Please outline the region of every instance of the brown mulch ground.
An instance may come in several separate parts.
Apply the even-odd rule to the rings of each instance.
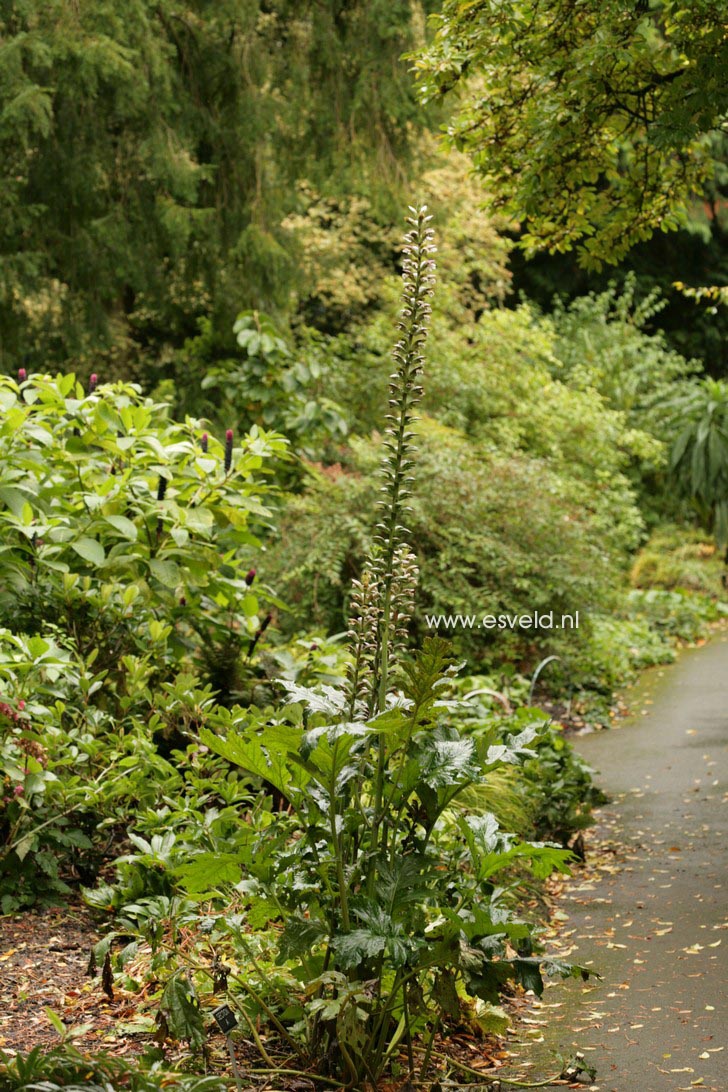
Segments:
[[[93,915],[81,905],[72,903],[64,906],[0,917],[0,1050],[6,1054],[26,1053],[36,1046],[49,1047],[59,1042],[59,1036],[47,1014],[50,1009],[73,1034],[73,1044],[83,1051],[106,1051],[121,1055],[138,1053],[151,1041],[150,1033],[141,1036],[124,1027],[136,1020],[141,997],[117,990],[112,1002],[103,993],[100,976],[90,977],[87,972],[91,948],[100,938]]]
[[[152,1043],[152,1030],[134,1031],[134,1025],[149,1018],[148,1001],[143,992],[135,994],[116,988],[113,1002],[104,995],[100,975],[90,978],[87,972],[91,948],[100,938],[93,914],[78,904],[0,917],[0,1058],[28,1052],[36,1046],[51,1047],[60,1039],[45,1011],[50,1008],[73,1033],[73,1045],[85,1053],[104,1052],[129,1057],[140,1053]],[[436,1045],[436,1053],[443,1052],[486,1074],[496,1074],[508,1057],[498,1040],[481,1041],[464,1032]],[[213,1071],[225,1073],[229,1066],[223,1036],[213,1032],[208,1059]],[[251,1043],[236,1037],[236,1056],[241,1069],[260,1067],[260,1060]],[[179,1061],[185,1050],[168,1044],[165,1052],[170,1062]],[[279,1078],[276,1087],[301,1089],[301,1079],[282,1083]],[[313,1082],[306,1082],[306,1092],[315,1088]]]
[[[28,1052],[35,1046],[50,1047],[60,1040],[45,1010],[50,1009],[74,1032],[73,1045],[88,1055],[103,1052],[130,1058],[143,1052],[152,1042],[152,1029],[134,1030],[140,1019],[149,1021],[149,1012],[155,1008],[142,993],[132,994],[115,987],[115,998],[111,1002],[102,991],[101,977],[89,978],[87,969],[91,947],[100,939],[93,915],[81,905],[72,905],[0,918],[0,1058]],[[496,1080],[500,1072],[510,1069],[513,1060],[505,1040],[491,1036],[484,1040],[464,1030],[436,1041],[433,1062],[450,1070],[452,1081],[468,1083],[474,1080],[446,1063],[445,1058],[464,1064],[481,1075],[484,1086]],[[253,1045],[236,1036],[236,1057],[247,1084],[263,1089],[270,1084],[270,1077],[253,1077],[250,1070],[262,1065]],[[232,1078],[223,1035],[213,1033],[208,1050],[209,1070]],[[518,992],[505,1003],[517,1027],[520,1018],[529,1023],[532,1002]],[[290,1092],[314,1092],[322,1087],[304,1078],[276,1078],[275,1087]],[[186,1051],[182,1045],[168,1043],[164,1051],[171,1066],[181,1061]],[[381,1092],[396,1092],[402,1080],[384,1084]],[[518,1062],[518,1073],[509,1075],[528,1079],[529,1068]]]
[[[0,1048],[7,1051],[26,1051],[39,1044],[52,1044],[58,1037],[45,1013],[47,1007],[63,1018],[68,996],[81,991],[90,981],[85,974],[91,946],[99,939],[90,914],[81,907],[65,906],[0,918]]]

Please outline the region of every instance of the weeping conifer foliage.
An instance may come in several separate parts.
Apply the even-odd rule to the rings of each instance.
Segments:
[[[280,223],[298,202],[296,182],[305,178],[328,196],[363,191],[391,219],[412,135],[423,117],[400,54],[421,39],[430,2],[373,4],[360,0],[222,0],[218,3],[134,0],[69,4],[62,0],[7,0],[0,13],[0,368],[50,367],[73,358],[75,369],[103,367],[105,373],[135,374],[154,359],[162,361],[196,331],[198,317],[211,314],[215,328],[228,334],[235,314],[245,307],[284,308],[299,272],[296,248]]]

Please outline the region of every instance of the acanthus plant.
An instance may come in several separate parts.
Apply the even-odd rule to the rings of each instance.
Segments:
[[[273,713],[219,709],[200,733],[202,744],[247,772],[264,779],[285,806],[265,822],[249,823],[239,849],[231,854],[203,853],[178,869],[181,885],[198,898],[219,889],[220,881],[244,874],[238,888],[257,927],[280,929],[278,961],[300,980],[300,1001],[274,1022],[286,1041],[352,1089],[376,1083],[401,1054],[405,1056],[410,1079],[425,1073],[433,1059],[436,1033],[460,1021],[462,1003],[484,1007],[495,1003],[509,979],[541,993],[543,970],[586,975],[584,970],[546,960],[538,951],[534,927],[516,917],[513,898],[525,868],[538,879],[567,868],[569,854],[552,845],[521,842],[501,830],[493,814],[468,812],[459,798],[502,766],[523,761],[541,726],[529,724],[502,745],[495,728],[472,737],[459,727],[457,703],[446,698],[453,671],[446,641],[428,638],[415,656],[406,653],[406,625],[412,611],[417,569],[406,531],[407,503],[413,483],[414,414],[422,394],[421,379],[435,269],[433,235],[425,208],[411,210],[403,267],[404,292],[391,386],[376,546],[352,595],[351,664],[346,684],[311,689],[288,682],[289,704]]]

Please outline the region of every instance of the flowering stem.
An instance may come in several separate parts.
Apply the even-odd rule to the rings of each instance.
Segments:
[[[407,234],[403,270],[403,305],[398,327],[403,333],[393,353],[397,369],[390,381],[390,425],[385,446],[391,451],[384,464],[385,496],[380,506],[382,519],[378,526],[379,553],[374,565],[381,587],[380,619],[377,640],[375,667],[375,712],[385,711],[389,684],[392,625],[394,566],[395,553],[407,530],[401,525],[404,510],[403,503],[409,495],[407,473],[411,466],[410,454],[412,435],[410,429],[414,411],[422,396],[422,389],[418,382],[423,366],[423,350],[430,311],[429,300],[434,282],[433,233],[428,224],[430,219],[424,205],[408,220],[412,230]],[[380,734],[375,781],[372,844],[375,852],[379,847],[386,759],[385,737]]]

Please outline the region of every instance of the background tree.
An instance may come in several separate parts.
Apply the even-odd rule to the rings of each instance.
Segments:
[[[0,12],[0,364],[4,370],[69,364],[79,370],[139,376],[152,362],[161,367],[196,329],[200,317],[210,315],[214,330],[230,339],[234,315],[243,307],[285,308],[298,274],[295,239],[280,226],[286,214],[303,206],[294,182],[306,177],[326,195],[354,190],[369,195],[380,216],[394,219],[415,116],[423,115],[400,53],[418,44],[431,3],[344,3],[340,0],[222,0],[218,3],[134,0],[122,7],[110,0],[77,5],[55,0],[2,0]]]
[[[446,0],[441,13],[432,18],[436,33],[432,45],[414,58],[424,100],[433,100],[458,87],[461,93],[449,131],[453,143],[470,153],[492,196],[490,204],[525,222],[524,247],[560,252],[580,244],[582,263],[592,267],[621,258],[633,244],[648,238],[657,228],[667,232],[685,222],[690,201],[714,177],[728,110],[728,86],[723,76],[728,66],[727,4],[722,0],[643,0],[629,5],[622,0],[523,0],[505,5],[492,0]]]

